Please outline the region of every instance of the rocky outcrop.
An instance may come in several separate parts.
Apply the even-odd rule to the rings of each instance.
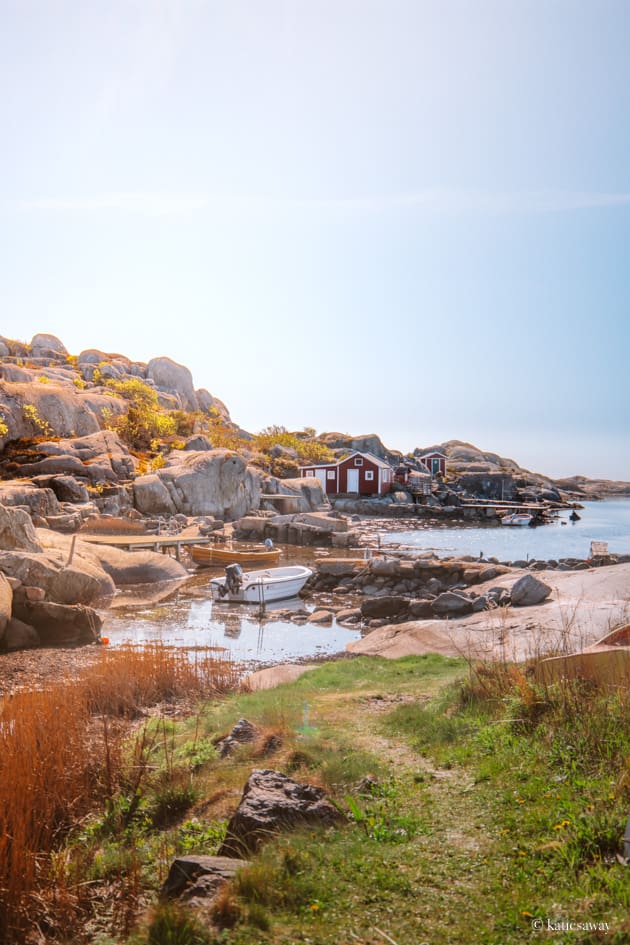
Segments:
[[[37,450],[46,457],[42,464],[61,457],[64,461],[59,469],[40,469],[41,472],[50,471],[73,474],[94,481],[100,477],[106,480],[129,479],[133,474],[138,462],[130,453],[127,447],[115,432],[107,430],[100,430],[84,437],[65,438],[63,442],[49,441],[38,444]],[[72,469],[63,469],[64,463],[72,465]],[[31,466],[28,471],[34,472]]]
[[[274,833],[302,827],[331,826],[338,824],[343,818],[337,809],[327,800],[323,789],[312,785],[298,783],[279,771],[255,769],[251,774],[245,786],[241,802],[229,822],[225,839],[219,851],[220,856],[240,857],[249,852],[253,853]]]
[[[331,449],[348,452],[355,450],[361,452],[368,452],[382,459],[399,454],[394,454],[385,447],[378,435],[372,434],[354,436],[333,432],[322,433],[318,439]]]
[[[247,466],[244,460],[237,454],[227,450],[214,450],[200,453],[180,451],[174,451],[167,461],[166,466],[154,473],[138,477],[133,484],[134,503],[142,513],[159,514],[213,515],[229,521],[239,518],[260,505],[260,476],[256,470]]]
[[[99,430],[99,421],[81,397],[81,393],[71,386],[58,383],[15,383],[3,381],[0,385],[0,411],[9,430],[3,440],[38,437],[48,433],[63,437],[84,436]]]

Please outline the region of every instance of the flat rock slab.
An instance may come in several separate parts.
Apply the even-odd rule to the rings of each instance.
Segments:
[[[183,898],[187,899],[198,898],[208,898],[214,896],[221,886],[236,875],[239,870],[248,866],[248,862],[241,859],[219,856],[188,855],[176,858],[171,865],[168,876],[160,891],[160,898],[165,899]]]
[[[247,675],[243,681],[244,687],[253,691],[275,688],[277,686],[286,683],[293,682],[306,672],[317,667],[317,664],[282,664],[259,670]]]

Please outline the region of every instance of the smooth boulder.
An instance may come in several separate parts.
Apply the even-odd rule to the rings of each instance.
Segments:
[[[551,594],[552,588],[531,574],[527,574],[517,580],[511,589],[511,601],[513,606],[530,606],[538,604],[542,602]]]
[[[149,514],[171,514],[182,513],[189,516],[210,515],[231,521],[245,515],[260,505],[260,476],[258,471],[248,466],[241,456],[228,450],[213,450],[201,452],[174,451],[167,461],[167,465],[154,473],[138,477],[133,484],[134,503],[139,511]]]
[[[160,390],[179,395],[182,409],[190,411],[199,411],[199,404],[195,392],[192,377],[190,370],[167,357],[158,357],[149,361],[147,365],[147,378],[153,381],[156,387]]]

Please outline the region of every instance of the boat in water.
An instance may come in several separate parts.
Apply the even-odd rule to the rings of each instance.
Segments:
[[[276,549],[267,550],[222,548],[200,545],[191,545],[191,558],[197,565],[206,567],[218,565],[225,565],[236,563],[243,565],[257,565],[261,566],[275,564],[280,558],[280,550]]]
[[[515,512],[501,517],[501,525],[512,526],[523,526],[530,525],[532,522],[534,517],[531,513],[523,512]]]
[[[302,566],[289,566],[244,572],[238,563],[227,566],[225,577],[211,579],[210,585],[213,600],[218,601],[263,604],[273,601],[289,599],[298,595],[313,572],[310,568]]]

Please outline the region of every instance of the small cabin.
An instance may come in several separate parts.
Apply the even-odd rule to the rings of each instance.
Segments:
[[[362,453],[354,452],[335,463],[300,467],[300,477],[315,477],[319,479],[326,494],[335,494],[381,495],[391,491],[393,483],[393,471],[389,464],[370,453]]]
[[[421,463],[432,476],[445,476],[446,470],[446,455],[438,450],[434,450],[424,453],[418,457],[418,462]]]

